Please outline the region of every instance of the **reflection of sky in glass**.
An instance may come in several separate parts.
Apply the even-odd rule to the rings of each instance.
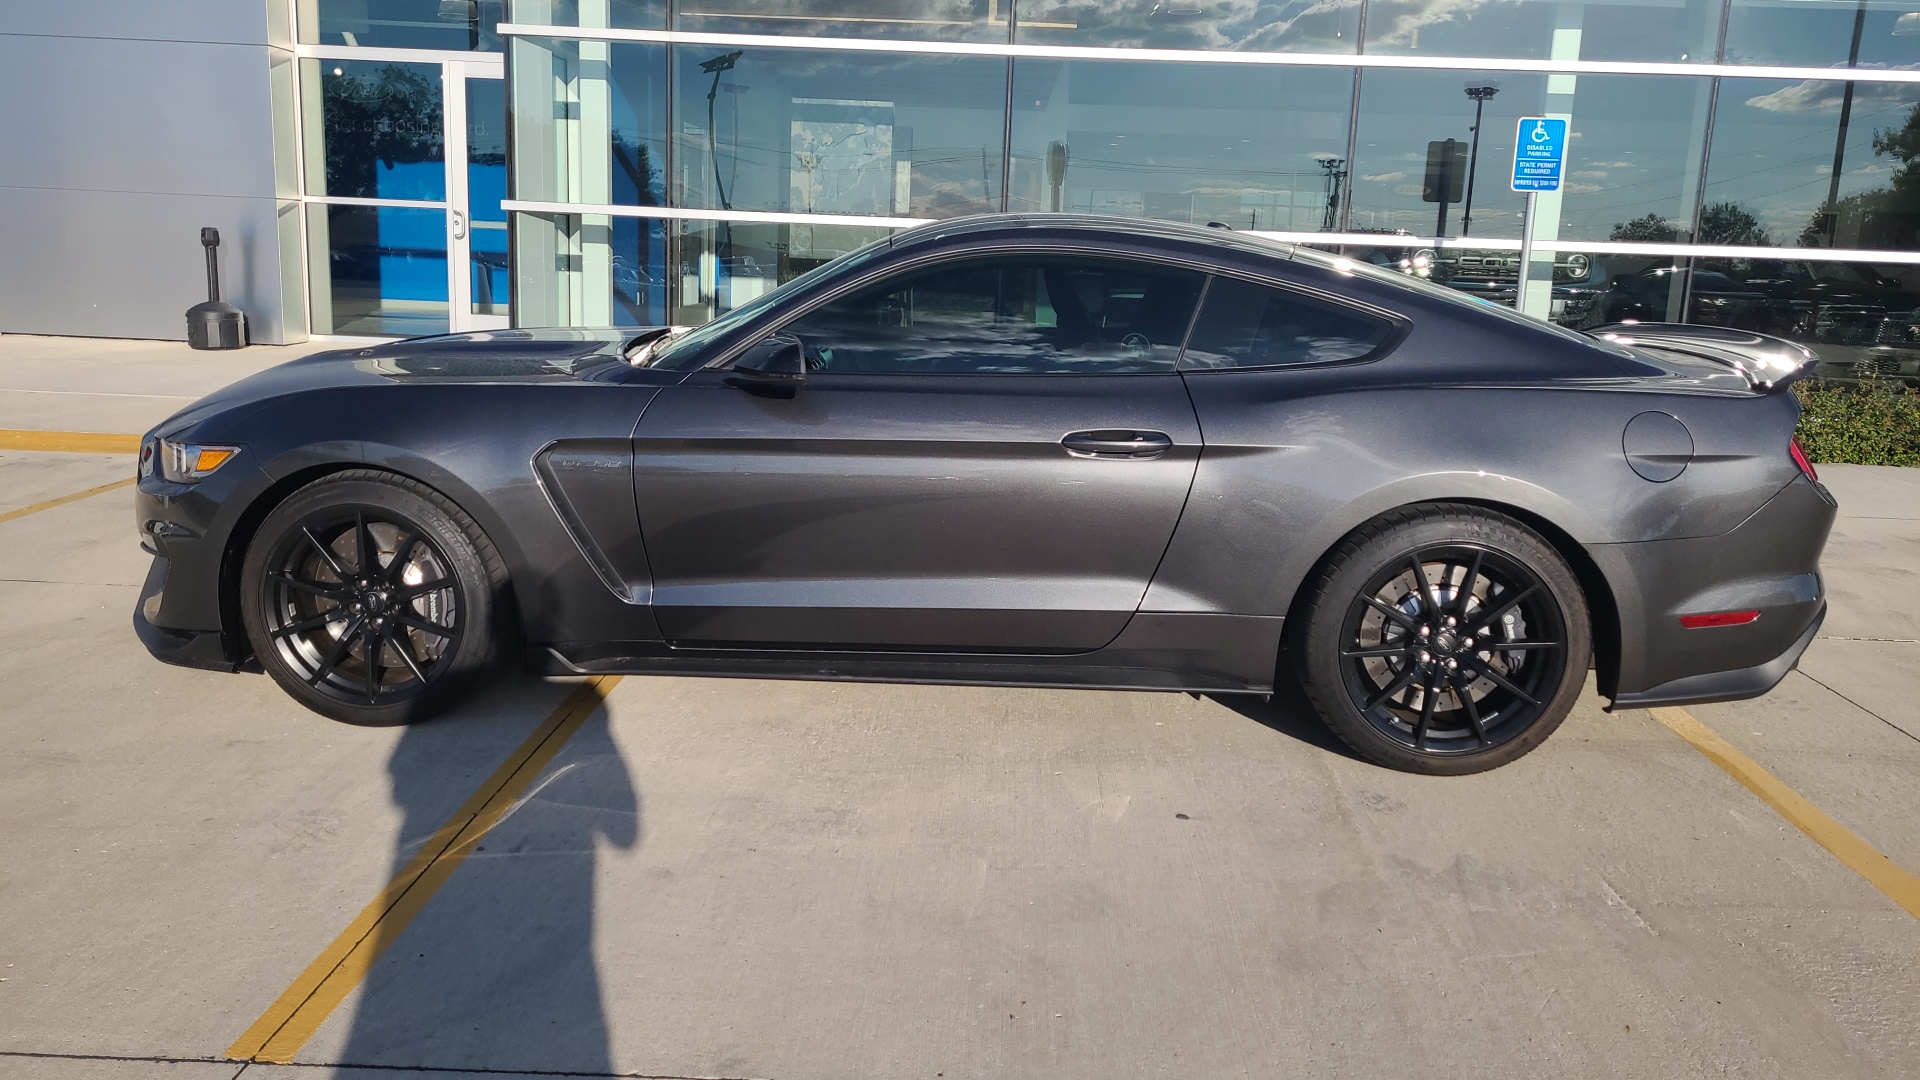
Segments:
[[[1678,77],[1581,75],[1574,82],[1572,133],[1563,187],[1560,234],[1565,239],[1608,240],[1617,226],[1650,213],[1683,229],[1692,212],[1691,198],[1703,136],[1708,80]],[[1470,143],[1474,110],[1461,73],[1372,71],[1364,73],[1351,222],[1358,230],[1401,230],[1432,236],[1439,206],[1421,200],[1428,141],[1451,138]],[[1565,95],[1546,96],[1547,76],[1506,74],[1498,76],[1500,92],[1487,104],[1474,186],[1472,236],[1518,239],[1526,197],[1509,189],[1513,137],[1518,117],[1564,107]],[[1449,208],[1447,235],[1460,235],[1461,205]]]
[[[1250,229],[1316,230],[1322,227],[1327,200],[1327,175],[1319,159],[1345,157],[1352,84],[1351,70],[1098,61],[1020,61],[1015,62],[1014,171],[1010,209],[1050,209],[1053,187],[1045,165],[1049,143],[1065,143],[1068,165],[1061,179],[1061,209],[1113,213],[1199,223],[1214,219]]]
[[[1721,9],[1720,0],[1615,0],[1607,3],[1553,2],[1546,0],[1374,0],[1369,4],[1366,52],[1380,54],[1415,54],[1546,59],[1553,56],[1558,32],[1564,47],[1576,47],[1577,53],[1560,59],[1708,62],[1713,58]],[[1576,46],[1564,37],[1571,32],[1578,35]]]
[[[1725,80],[1721,88],[1708,179],[1707,202],[1732,202],[1755,216],[1773,243],[1795,245],[1815,214],[1824,208],[1831,186],[1839,117],[1846,83],[1838,81]],[[1874,152],[1874,133],[1901,128],[1920,103],[1920,86],[1856,82],[1841,171],[1840,198],[1887,188],[1900,162]],[[1833,246],[1848,247],[1869,240],[1859,235],[1858,222],[1844,222]]]
[[[1082,0],[1026,0],[1020,5],[1017,38],[1021,43],[1258,51],[1356,52],[1360,0]]]
[[[1727,62],[1827,67],[1847,64],[1852,51],[1854,27],[1863,5],[1849,0],[1733,0],[1726,42]],[[1858,62],[1861,67],[1912,68],[1920,61],[1920,35],[1895,35],[1895,24],[1901,15],[1920,9],[1912,0],[1868,0],[1861,28]]]
[[[708,131],[709,91],[715,91],[714,77],[699,66],[721,50],[692,46],[676,48],[676,195],[680,205],[720,209],[723,201],[734,210],[805,212],[794,200],[827,192],[833,185],[799,178],[824,150],[844,169],[855,157],[867,179],[859,194],[824,194],[832,208],[861,206],[905,216],[944,217],[999,209],[1006,65],[1000,58],[905,56],[769,49],[747,50],[719,80],[712,107],[713,131]],[[863,123],[872,128],[891,119],[884,140],[877,130],[856,130]]]

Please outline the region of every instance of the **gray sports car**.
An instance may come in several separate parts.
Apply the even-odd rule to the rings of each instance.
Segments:
[[[1753,697],[1774,687],[1807,647],[1825,612],[1817,564],[1836,506],[1792,439],[1799,406],[1785,387],[1812,359],[1791,343],[1714,328],[1623,326],[1580,335],[1369,265],[1222,230],[1090,217],[994,216],[919,227],[820,267],[696,330],[522,330],[418,339],[311,356],[258,374],[181,411],[145,438],[136,519],[154,559],[134,625],[159,659],[212,669],[264,671],[311,709],[356,724],[402,723],[446,708],[512,655],[549,675],[622,672],[1266,694],[1295,678],[1334,732],[1374,762],[1427,773],[1473,773],[1517,758],[1547,738],[1583,692],[1588,669],[1615,708]]]

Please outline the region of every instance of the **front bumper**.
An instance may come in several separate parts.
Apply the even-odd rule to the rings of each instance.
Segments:
[[[231,673],[242,669],[242,663],[228,654],[223,636],[219,631],[174,630],[155,625],[151,618],[160,610],[169,573],[169,559],[155,555],[133,615],[134,629],[141,642],[155,658],[170,664]]]

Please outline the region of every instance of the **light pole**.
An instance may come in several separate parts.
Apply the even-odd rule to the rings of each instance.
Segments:
[[[1499,83],[1493,80],[1481,80],[1467,83],[1465,93],[1475,104],[1475,119],[1471,132],[1472,137],[1469,158],[1469,169],[1462,218],[1462,238],[1470,234],[1472,200],[1477,170],[1477,154],[1484,104],[1498,93]]]
[[[1849,79],[1845,86],[1837,130],[1834,160],[1830,175],[1830,184],[1825,217],[1825,230],[1828,248],[1837,245],[1838,205],[1846,142],[1855,92],[1855,82]],[[1867,8],[1867,0],[1858,0],[1848,67],[1851,69],[1857,65]],[[1900,26],[1896,24],[1895,34],[1900,33]]]

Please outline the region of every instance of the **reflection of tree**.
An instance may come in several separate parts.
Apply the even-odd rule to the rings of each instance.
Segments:
[[[1802,247],[1836,246],[1885,249],[1904,249],[1912,246],[1920,233],[1920,104],[1911,108],[1904,123],[1898,128],[1876,131],[1872,143],[1876,157],[1891,157],[1899,163],[1886,186],[1849,195],[1833,205],[1816,210],[1798,238]],[[1847,243],[1838,242],[1843,230],[1836,225],[1844,225]]]
[[[1733,202],[1720,202],[1705,207],[1701,214],[1698,243],[1707,244],[1764,246],[1771,243],[1770,237],[1755,215]]]
[[[373,196],[377,194],[376,162],[390,170],[396,166],[444,159],[440,86],[420,73],[396,64],[387,64],[372,76],[350,75],[327,76],[323,87],[323,108],[326,154],[326,191],[336,195]]]
[[[1669,221],[1652,212],[1624,223],[1615,224],[1608,239],[1616,242],[1673,243],[1681,241],[1681,230]]]
[[[614,202],[645,206],[660,206],[660,192],[658,188],[658,171],[651,161],[649,149],[644,143],[629,142],[622,132],[614,132],[611,142],[611,154],[620,174],[631,186],[629,191],[616,192]]]

